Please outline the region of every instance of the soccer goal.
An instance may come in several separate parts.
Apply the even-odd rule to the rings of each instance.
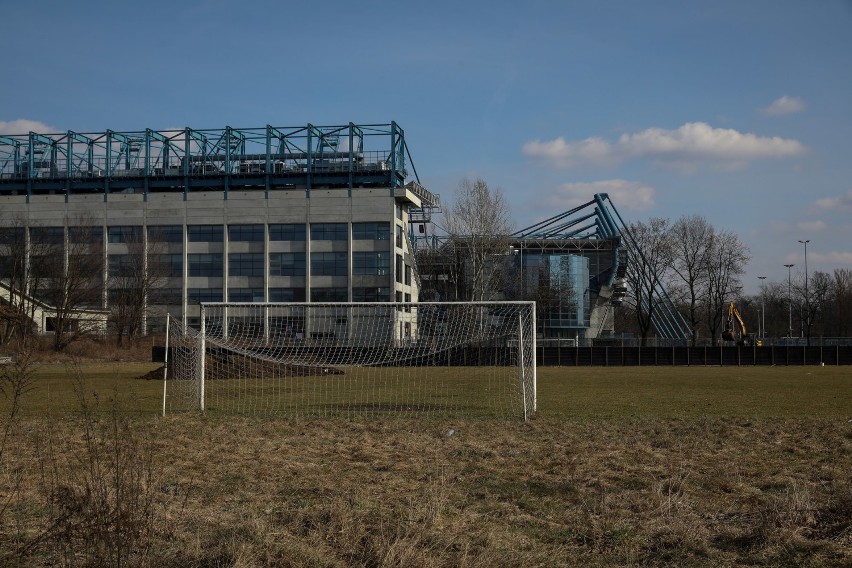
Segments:
[[[191,410],[258,415],[348,416],[365,415],[384,416],[531,417],[536,409],[535,312],[533,302],[472,302],[460,303],[202,303],[198,329],[188,327],[173,319],[169,320],[163,413]]]

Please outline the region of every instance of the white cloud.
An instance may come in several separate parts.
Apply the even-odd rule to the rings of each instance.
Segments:
[[[16,135],[27,134],[31,131],[39,133],[55,133],[56,129],[41,122],[24,119],[16,119],[18,120],[6,121],[0,120],[0,135]]]
[[[813,221],[806,221],[798,222],[796,225],[797,228],[804,231],[811,231],[815,232],[824,230],[827,226],[826,223],[820,220]]]
[[[814,203],[818,208],[837,211],[852,211],[852,190],[849,190],[846,194],[834,197],[828,197],[819,199]]]
[[[638,211],[647,210],[655,205],[655,190],[650,186],[637,182],[619,179],[591,182],[566,183],[559,186],[551,195],[548,200],[548,205],[554,209],[567,210],[590,201],[596,193],[607,193],[617,208]]]
[[[772,102],[768,107],[761,109],[762,113],[769,116],[775,116],[791,114],[803,111],[807,106],[804,100],[799,97],[791,97],[785,95]]]
[[[774,137],[763,137],[730,129],[715,128],[705,123],[686,123],[675,130],[652,128],[633,134],[623,134],[614,145],[596,136],[571,143],[561,137],[551,141],[530,141],[521,148],[524,155],[542,159],[557,167],[573,167],[583,165],[602,165],[613,164],[629,159],[647,158],[662,166],[690,171],[703,164],[707,164],[728,169],[743,167],[753,160],[796,156],[804,154],[808,149],[796,140]]]
[[[809,262],[831,265],[846,264],[852,265],[852,252],[844,251],[832,251],[834,252],[822,253],[813,253],[809,252],[808,257]]]

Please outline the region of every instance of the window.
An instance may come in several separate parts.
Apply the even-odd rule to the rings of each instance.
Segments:
[[[223,227],[220,225],[192,225],[187,227],[188,237],[188,242],[223,242]]]
[[[402,206],[399,202],[396,205],[396,218],[399,220],[403,220],[403,211]]]
[[[233,302],[264,302],[264,288],[229,288],[228,293],[228,301]]]
[[[223,256],[221,253],[215,254],[205,254],[188,254],[188,276],[217,276],[221,277],[223,274]]]
[[[304,224],[269,224],[269,231],[270,235],[269,237],[270,241],[306,241],[306,229]]]
[[[138,226],[112,226],[108,228],[108,240],[110,244],[131,243],[137,243],[142,242],[141,236],[142,232],[141,231],[142,227]]]
[[[397,248],[403,248],[403,230],[402,226],[398,225],[396,225],[396,237],[395,244]]]
[[[353,240],[389,240],[390,236],[390,223],[386,222],[369,222],[365,223],[352,223]]]
[[[353,275],[388,275],[390,271],[390,252],[355,252],[353,255]]]
[[[395,277],[397,283],[402,283],[403,273],[403,259],[401,255],[397,254],[396,256]]]
[[[183,274],[183,254],[154,254],[149,257],[149,271],[156,276],[171,277],[181,277]]]
[[[390,296],[390,288],[386,287],[358,287],[352,289],[352,302],[385,302],[389,300]]]
[[[124,254],[108,254],[108,272],[111,277],[126,277],[135,275],[137,272],[137,263],[135,261],[134,255]]]
[[[221,302],[223,297],[223,293],[221,288],[189,288],[187,292],[188,299],[188,303],[215,302]]]
[[[64,244],[64,227],[32,227],[30,230],[30,237],[33,243],[60,245]]]
[[[90,227],[81,226],[77,227],[69,227],[69,231],[68,238],[70,243],[75,244],[101,244],[103,240],[103,227]]]
[[[147,226],[148,240],[152,242],[169,243],[183,243],[184,231],[182,225],[165,225],[161,226]]]
[[[404,269],[404,284],[407,285],[411,285],[412,271],[411,267],[405,264]]]
[[[320,252],[318,253],[311,253],[311,274],[315,276],[348,276],[348,256],[346,252]]]
[[[306,254],[302,252],[296,253],[270,253],[270,275],[289,276],[304,276],[306,273]]]
[[[24,240],[24,229],[21,227],[6,227],[4,228],[0,228],[0,244],[10,245],[11,244],[23,244]]]
[[[269,302],[305,302],[305,288],[269,288]]]
[[[311,225],[311,240],[323,240],[344,241],[348,241],[348,225],[345,223],[316,223]]]
[[[182,288],[157,288],[152,291],[151,294],[150,300],[152,304],[167,305],[182,305]]]
[[[327,288],[311,288],[311,302],[346,302],[348,298],[348,292],[346,287],[331,287]]]
[[[261,242],[265,240],[264,225],[260,224],[248,224],[244,225],[228,225],[228,235],[229,241],[235,241]]]
[[[229,263],[228,272],[229,276],[264,276],[264,253],[231,253],[228,257]]]

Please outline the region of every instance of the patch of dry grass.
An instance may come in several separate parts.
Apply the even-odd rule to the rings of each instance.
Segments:
[[[153,519],[148,565],[213,566],[459,566],[697,565],[846,566],[852,559],[852,424],[841,420],[801,419],[681,419],[577,422],[540,419],[526,425],[513,421],[313,421],[183,416],[127,422],[136,440],[151,440]],[[72,467],[80,430],[69,423],[52,433],[59,467]],[[19,508],[30,513],[15,523],[43,523],[44,507],[36,488],[26,485]],[[37,456],[23,451],[18,466],[38,471]],[[30,422],[29,436],[42,437],[45,422]],[[37,562],[45,552],[36,547],[25,560]]]
[[[133,380],[145,371],[101,363],[90,367],[40,366],[23,401],[40,409],[16,421],[0,460],[0,498],[9,504],[0,515],[0,564],[110,566],[732,566],[847,566],[852,564],[852,420],[847,369],[655,369],[656,373],[620,368],[580,374],[563,369],[539,369],[539,417],[532,421],[480,419],[271,419],[185,414],[156,419],[162,382]],[[70,409],[83,393],[92,412],[63,413],[37,393],[49,393]],[[73,378],[88,377],[76,392]]]

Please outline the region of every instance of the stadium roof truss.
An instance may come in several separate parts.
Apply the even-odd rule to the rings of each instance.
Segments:
[[[100,193],[147,193],[151,191],[176,191],[207,190],[296,188],[308,190],[319,187],[352,188],[365,187],[387,187],[393,190],[407,185],[425,202],[438,199],[421,186],[402,129],[394,122],[388,124],[282,127],[247,128],[154,130],[123,132],[80,133],[72,131],[56,134],[35,133],[0,136],[0,193]]]
[[[597,293],[602,288],[612,288],[616,283],[620,285],[629,270],[641,270],[646,263],[642,262],[643,252],[608,195],[604,193],[594,194],[593,199],[574,208],[534,224],[511,235],[513,246],[520,247],[525,250],[540,252],[571,252],[581,255],[594,251],[611,251],[612,268],[597,276],[596,281]],[[677,339],[688,338],[690,334],[689,326],[661,283],[653,285],[652,296],[655,308],[652,320],[658,334],[663,337]],[[644,275],[637,275],[640,280]]]

